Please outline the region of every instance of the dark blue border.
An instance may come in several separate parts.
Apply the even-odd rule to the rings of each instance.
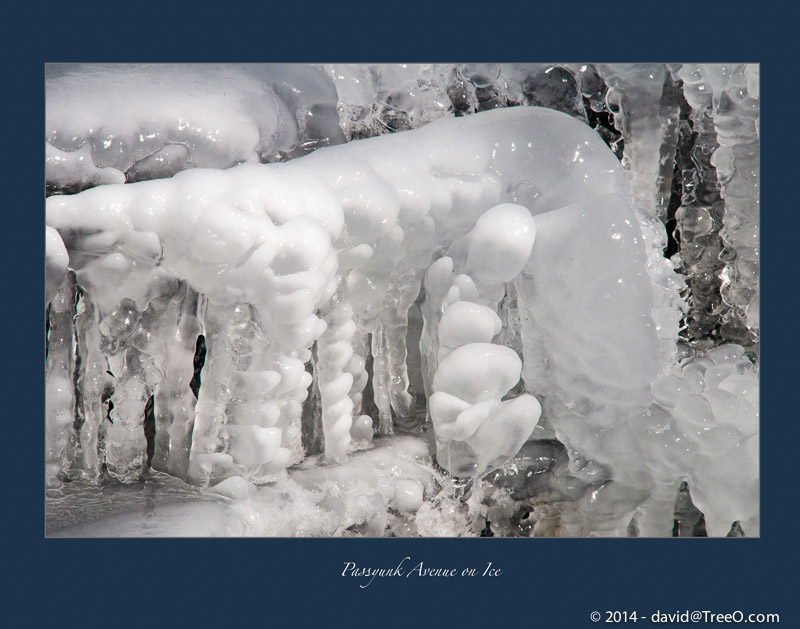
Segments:
[[[545,6],[531,2],[433,5],[392,3],[217,2],[101,3],[83,10],[72,3],[28,3],[5,10],[3,43],[5,64],[3,158],[5,297],[5,426],[3,447],[4,594],[6,627],[151,627],[313,625],[354,626],[369,622],[385,627],[441,624],[447,627],[507,626],[588,627],[590,610],[611,610],[648,612],[688,610],[779,612],[784,625],[797,626],[798,612],[790,605],[798,590],[796,448],[799,427],[792,397],[796,389],[798,293],[794,282],[796,227],[797,96],[795,20],[762,2],[757,4],[681,2],[640,2],[574,2]],[[43,252],[42,172],[43,64],[47,61],[461,61],[487,59],[505,60],[646,61],[658,60],[755,61],[762,62],[764,255],[762,279],[764,331],[762,385],[762,539],[735,540],[233,540],[44,540],[42,492],[43,397],[41,284]],[[390,566],[406,555],[436,567],[479,567],[491,560],[504,574],[497,579],[390,579],[364,589],[338,576],[344,561]]]

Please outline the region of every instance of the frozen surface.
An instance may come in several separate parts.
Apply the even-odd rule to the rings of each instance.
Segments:
[[[56,64],[48,66],[46,121],[46,178],[49,187],[60,189],[82,189],[96,185],[167,177],[190,167],[223,168],[242,162],[275,161],[313,146],[342,142],[336,112],[336,92],[317,69],[307,67],[288,70],[285,66],[253,65],[86,65]],[[287,70],[293,74],[291,86],[286,83]]]
[[[649,535],[669,535],[690,490],[709,534],[758,533],[758,170],[758,67],[742,66],[496,64],[347,66],[251,66],[53,66],[48,70],[46,139],[47,477],[49,533],[61,535]],[[59,504],[100,504],[104,495],[114,507],[109,515],[61,521]],[[123,486],[160,496],[154,511],[126,501]],[[710,147],[715,156],[688,169],[686,152]],[[688,220],[706,211],[711,226]]]

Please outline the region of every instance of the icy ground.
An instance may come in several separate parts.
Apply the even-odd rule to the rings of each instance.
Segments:
[[[47,535],[87,536],[296,535],[443,536],[758,535],[758,271],[759,265],[758,66],[742,65],[585,64],[318,66],[49,66],[46,145],[47,464]]]

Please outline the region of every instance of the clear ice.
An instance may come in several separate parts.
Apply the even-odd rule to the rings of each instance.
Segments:
[[[681,534],[687,499],[710,535],[758,535],[759,137],[758,65],[714,64],[495,64],[415,65],[49,65],[46,86],[46,466],[48,535],[472,536],[664,536]],[[155,511],[142,516],[142,492],[157,496]]]

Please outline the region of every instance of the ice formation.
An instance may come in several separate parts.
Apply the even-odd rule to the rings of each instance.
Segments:
[[[241,162],[274,161],[303,154],[315,147],[344,141],[336,108],[336,92],[320,70],[310,67],[291,67],[267,64],[146,66],[116,65],[79,66],[78,71],[66,64],[49,65],[46,120],[46,181],[50,188],[74,191],[97,185],[168,177],[186,168],[225,168]]]
[[[145,535],[134,517],[116,515],[87,524],[59,521],[59,503],[85,500],[67,484],[106,492],[143,481],[193,498],[166,503],[153,535],[465,535],[489,533],[533,535],[669,535],[679,490],[686,482],[710,534],[758,533],[758,72],[757,66],[492,64],[403,66],[253,66],[53,66],[47,80],[46,207],[46,476],[53,535]],[[188,525],[194,512],[206,525]]]

